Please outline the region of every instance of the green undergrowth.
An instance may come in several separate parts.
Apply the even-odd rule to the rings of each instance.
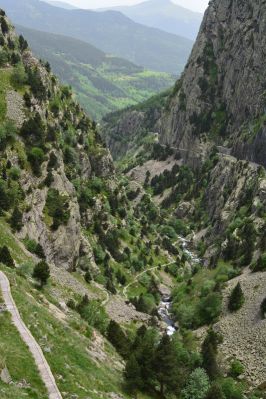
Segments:
[[[8,386],[3,383],[0,383],[0,395],[1,399],[13,399],[22,397],[34,399],[48,399],[45,387],[40,377],[36,366],[34,360],[27,347],[22,340],[16,328],[12,323],[10,314],[8,312],[0,313],[0,332],[1,340],[0,351],[1,361],[7,368],[11,376],[14,385]],[[18,388],[15,384],[23,382],[24,381],[30,386],[26,388]]]

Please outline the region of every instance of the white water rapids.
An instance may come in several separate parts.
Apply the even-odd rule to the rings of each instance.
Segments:
[[[171,297],[167,295],[163,295],[160,303],[158,307],[158,314],[160,315],[161,319],[166,325],[166,331],[169,336],[172,336],[178,328],[178,323],[177,323],[172,319],[171,312],[170,313],[172,303],[171,302]],[[201,260],[191,251],[188,248],[189,241],[183,237],[178,237],[178,238],[181,243],[181,244],[183,251],[187,256],[191,264],[197,264],[201,263]]]

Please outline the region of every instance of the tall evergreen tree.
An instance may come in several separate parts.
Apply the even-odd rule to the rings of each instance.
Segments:
[[[13,212],[9,221],[11,226],[14,231],[19,231],[21,230],[23,225],[22,220],[22,213],[17,206],[16,206],[13,211]]]
[[[244,295],[241,286],[240,282],[238,282],[238,283],[235,287],[231,293],[229,298],[228,309],[232,312],[234,312],[240,309],[242,306],[244,302]]]
[[[13,259],[10,253],[9,249],[5,244],[4,246],[0,248],[0,262],[9,267],[14,268],[15,266],[14,260]]]
[[[42,287],[47,284],[47,282],[50,276],[50,272],[49,265],[43,260],[37,264],[36,265],[33,272],[33,278],[34,278],[39,281],[41,287]]]
[[[175,352],[172,344],[171,339],[166,333],[162,338],[156,350],[154,358],[154,366],[155,374],[156,378],[160,385],[160,394],[164,396],[165,388],[168,387],[172,387],[175,382],[176,374],[176,363]]]
[[[131,355],[126,365],[125,372],[125,377],[128,389],[133,393],[136,399],[138,390],[142,390],[143,384],[141,373],[141,368],[137,360],[135,354]]]
[[[217,357],[218,347],[219,343],[221,343],[221,337],[217,334],[212,330],[212,329],[208,331],[208,334],[204,341],[202,345],[202,350],[203,366],[207,373],[210,378],[210,379],[214,379],[218,376],[220,372],[216,357]]]
[[[113,320],[111,320],[108,327],[107,332],[107,337],[108,339],[113,345],[121,356],[125,358],[127,357],[130,349],[130,342],[128,338],[118,323]]]

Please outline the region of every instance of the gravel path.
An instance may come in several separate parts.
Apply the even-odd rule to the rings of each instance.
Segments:
[[[4,301],[8,311],[11,313],[12,319],[13,322],[20,334],[23,340],[29,348],[33,356],[39,371],[41,377],[48,391],[49,399],[63,399],[59,391],[52,373],[50,368],[46,360],[40,347],[22,320],[11,294],[10,286],[9,281],[5,274],[0,270],[0,285],[2,292]]]

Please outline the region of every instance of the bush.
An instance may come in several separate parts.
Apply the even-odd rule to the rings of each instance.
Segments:
[[[45,136],[45,128],[39,113],[36,113],[35,115],[28,120],[24,122],[21,128],[20,133],[27,143],[27,144],[34,145],[40,145],[44,142]]]
[[[262,272],[266,271],[266,253],[263,253],[259,258],[257,262],[254,264],[252,268],[253,272]]]
[[[13,121],[7,120],[0,126],[0,150],[4,150],[8,143],[12,142],[14,140],[17,130],[15,125]]]
[[[50,276],[50,270],[48,264],[43,260],[37,264],[34,268],[32,277],[39,281],[41,287],[42,287],[47,284],[47,282]]]
[[[27,250],[32,253],[38,256],[39,258],[44,259],[45,259],[45,256],[44,251],[41,245],[34,240],[28,239],[24,240],[24,242],[25,245]]]
[[[239,360],[236,359],[231,363],[230,374],[233,378],[236,378],[242,374],[244,374],[243,373],[245,369],[243,365]]]
[[[97,329],[103,334],[105,333],[108,325],[109,320],[104,308],[101,305],[97,300],[89,300],[87,296],[85,295],[82,300],[77,306],[76,309],[80,315],[91,327],[95,327]]]
[[[241,387],[231,378],[227,378],[221,383],[222,389],[226,399],[243,399],[243,391]]]
[[[8,62],[9,58],[8,60],[8,53],[4,50],[2,50],[4,49],[0,50],[0,67],[1,67],[5,66]]]
[[[198,307],[199,323],[200,325],[205,324],[209,324],[215,321],[220,314],[221,312],[222,302],[221,295],[218,293],[213,292],[213,293],[208,294],[205,298],[201,299],[199,304]]]
[[[240,283],[238,283],[231,293],[231,294],[229,298],[228,309],[232,312],[238,311],[243,305],[244,303],[244,296]]]
[[[70,215],[68,199],[66,196],[60,194],[58,190],[54,189],[49,189],[47,194],[46,203],[45,207],[49,216],[53,218],[53,222],[52,229],[56,230],[59,226],[63,224],[67,224],[70,217]]]
[[[27,81],[27,75],[25,71],[24,67],[22,64],[18,64],[13,70],[13,71],[11,75],[11,82],[15,88],[19,88],[23,86]]]
[[[35,176],[40,177],[41,175],[41,166],[45,159],[45,157],[44,153],[42,149],[37,147],[33,147],[28,154],[28,161],[30,162],[32,170]]]
[[[15,268],[15,264],[13,259],[10,253],[9,248],[5,245],[2,247],[0,247],[0,262],[9,267],[14,268]]]

